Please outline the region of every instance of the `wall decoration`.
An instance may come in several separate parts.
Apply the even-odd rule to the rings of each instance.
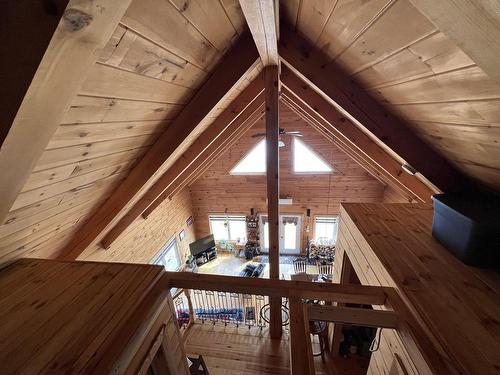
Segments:
[[[186,221],[187,226],[191,226],[193,223],[193,218],[191,215]]]
[[[181,232],[179,234],[179,239],[182,241],[185,237],[186,235],[185,230],[181,230]]]

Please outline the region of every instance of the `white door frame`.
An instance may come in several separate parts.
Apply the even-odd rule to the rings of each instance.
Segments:
[[[302,215],[298,214],[280,214],[279,239],[279,243],[280,255],[299,255],[301,252],[301,241],[302,229],[301,224]],[[296,249],[284,249],[284,230],[283,217],[285,216],[297,218],[297,228]],[[268,253],[269,249],[264,247],[264,225],[261,217],[267,217],[267,214],[263,214],[258,216],[260,221],[259,226],[259,232],[261,247],[263,252]]]

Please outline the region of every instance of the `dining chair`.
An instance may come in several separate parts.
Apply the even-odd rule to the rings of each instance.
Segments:
[[[293,262],[294,273],[298,274],[299,273],[306,273],[307,265],[307,261],[305,258],[299,257],[301,258],[296,258]]]
[[[324,260],[320,260],[316,262],[317,269],[317,273],[320,275],[327,275],[330,279],[333,275],[333,262],[328,261]]]

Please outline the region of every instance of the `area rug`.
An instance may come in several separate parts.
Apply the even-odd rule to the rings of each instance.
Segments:
[[[293,264],[293,261],[299,256],[280,256],[279,263],[282,264]],[[269,256],[267,255],[260,255],[262,256],[254,257],[254,261],[257,261],[263,263],[269,263]]]

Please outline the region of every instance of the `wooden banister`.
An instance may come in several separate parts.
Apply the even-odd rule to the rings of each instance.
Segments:
[[[257,294],[275,297],[292,297],[351,303],[375,305],[385,305],[387,293],[385,287],[366,286],[350,284],[318,283],[299,281],[280,280],[256,278],[246,278],[229,276],[213,275],[185,272],[165,272],[163,278],[169,287],[197,289],[240,293]]]
[[[317,320],[322,321],[335,322],[365,326],[396,329],[398,326],[398,315],[396,312],[388,310],[376,310],[338,306],[322,305],[313,304],[315,305],[308,305],[308,312],[310,320]]]
[[[290,349],[292,374],[314,374],[313,358],[307,354],[310,348],[309,325],[310,320],[330,321],[391,329],[395,329],[410,357],[422,374],[438,373],[437,369],[446,367],[427,333],[395,289],[390,287],[357,285],[353,284],[319,283],[296,281],[201,274],[186,272],[163,272],[161,282],[167,288],[201,289],[201,290],[261,295],[278,298],[289,298],[290,318]],[[305,304],[304,299],[380,306],[381,310],[373,310],[340,306]]]
[[[291,375],[311,375],[315,373],[314,366],[309,321],[307,305],[303,304],[301,298],[293,297],[289,299],[290,305],[290,347]]]

